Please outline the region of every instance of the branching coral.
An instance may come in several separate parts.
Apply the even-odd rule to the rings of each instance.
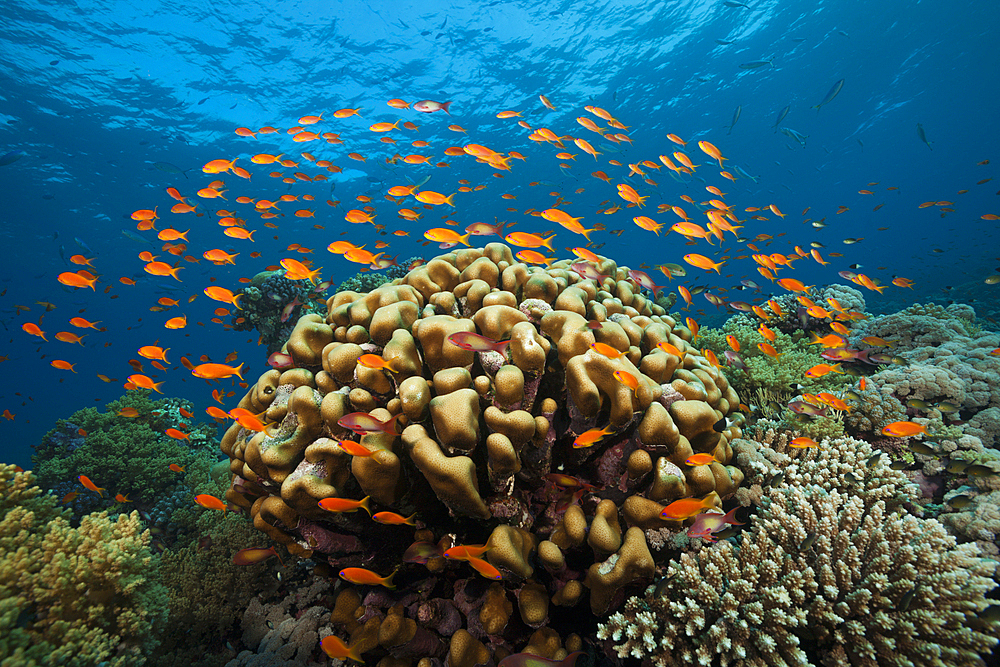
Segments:
[[[672,562],[661,585],[627,601],[624,608],[599,627],[598,637],[610,641],[618,655],[648,658],[654,666],[710,664],[719,659],[723,665],[859,665],[875,667],[886,664],[941,665],[984,665],[981,655],[997,644],[995,623],[976,630],[969,625],[989,604],[984,596],[994,586],[995,562],[984,559],[975,544],[958,545],[940,523],[886,510],[888,502],[901,493],[901,479],[883,471],[879,485],[852,481],[837,470],[848,458],[847,440],[814,453],[796,455],[773,450],[757,458],[756,474],[762,477],[775,469],[764,461],[790,460],[783,482],[765,490],[752,528],[743,533],[739,546],[727,541]],[[852,472],[863,474],[864,462]],[[887,467],[879,460],[876,472]]]
[[[158,632],[165,620],[164,589],[157,582],[153,556],[149,548],[149,532],[142,529],[137,512],[110,520],[104,512],[83,517],[78,528],[70,527],[68,510],[57,510],[54,496],[42,495],[31,472],[17,472],[13,466],[0,466],[0,660],[5,665],[24,667],[66,664],[83,666],[96,665],[130,667],[142,664],[158,642]]]

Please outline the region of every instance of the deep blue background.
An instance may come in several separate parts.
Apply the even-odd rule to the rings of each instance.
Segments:
[[[488,189],[458,196],[451,217],[460,222],[517,220],[517,231],[545,231],[552,225],[519,212],[550,207],[556,190],[570,201],[565,210],[625,234],[595,233],[604,254],[631,266],[681,261],[682,254],[713,250],[685,246],[677,234],[655,236],[633,225],[634,208],[607,217],[596,212],[604,200],[620,203],[613,187],[589,176],[598,167],[625,183],[608,158],[631,163],[674,151],[667,132],[687,139],[700,176],[723,190],[736,210],[775,203],[788,217],[748,224],[744,235],[787,233],[767,249],[779,253],[816,240],[845,255],[824,268],[806,259],[793,274],[808,284],[841,281],[836,272],[855,262],[884,284],[897,274],[915,280],[913,292],[890,286],[882,296],[868,292],[869,311],[885,312],[928,300],[973,302],[981,315],[996,315],[996,287],[982,282],[999,268],[996,225],[980,216],[1000,212],[1000,179],[975,185],[997,174],[998,63],[995,48],[1000,6],[981,2],[753,2],[734,8],[721,2],[268,2],[266,10],[236,2],[191,3],[181,12],[176,2],[9,2],[0,9],[0,153],[21,149],[25,157],[0,169],[0,223],[4,252],[0,305],[3,405],[17,417],[0,421],[3,460],[28,465],[30,449],[59,416],[118,397],[138,347],[159,341],[175,360],[207,354],[217,361],[237,349],[252,381],[267,366],[255,337],[226,331],[208,321],[216,304],[200,294],[212,275],[226,288],[287,256],[290,242],[314,248],[316,265],[338,283],[359,268],[323,250],[332,240],[391,241],[390,255],[433,257],[438,248],[418,246],[423,230],[441,224],[436,210],[418,222],[402,222],[381,195],[388,187],[434,175],[426,187],[449,195],[463,178]],[[285,216],[269,231],[235,195],[275,199],[290,189],[247,160],[253,153],[304,151],[345,167],[330,183],[296,184],[291,192],[315,194],[316,220]],[[137,253],[161,246],[137,243],[120,232],[135,229],[130,212],[159,205],[162,226],[191,227],[189,254],[216,247],[241,251],[236,268],[184,263],[182,282],[145,275]],[[549,146],[532,143],[515,121],[494,118],[501,109],[521,110],[527,123],[608,145],[573,121],[588,103],[604,107],[629,127],[635,145],[595,161],[581,152],[567,176]],[[224,237],[212,216],[170,215],[166,186],[190,195],[213,179],[199,171],[207,160],[236,157],[255,174],[250,184],[226,175],[230,210],[238,210],[257,231],[255,244]],[[344,145],[293,144],[284,133],[245,140],[232,133],[237,126],[289,128],[300,115],[321,113],[327,117],[316,129],[341,133]],[[399,153],[431,153],[451,167],[383,165],[393,151],[367,129],[370,124],[399,118],[420,124],[418,132],[393,132]],[[468,157],[443,158],[443,148],[470,142],[527,155],[501,180]],[[359,194],[370,194],[387,229],[410,229],[410,238],[377,237],[371,227],[344,223],[343,210],[322,204],[327,197],[354,205]],[[55,281],[70,255],[82,252],[75,237],[95,251],[100,290],[70,290]],[[656,189],[631,180],[651,200],[643,212],[671,225],[675,216],[654,214],[656,203],[681,204],[680,194],[708,200],[703,183],[679,184],[662,171]],[[166,392],[208,405],[211,388],[177,365],[161,378]],[[759,181],[720,179],[694,145],[707,139]],[[693,267],[685,283],[730,287],[746,276],[763,283],[750,260],[733,260],[715,280]],[[168,314],[148,312],[161,295],[184,299],[198,293],[183,332],[161,328]],[[83,349],[53,339],[78,312],[109,327],[106,333],[90,332]],[[452,100],[451,115],[397,111],[384,103],[393,98]],[[42,320],[50,342],[42,343],[19,329],[45,312],[36,300],[57,304]],[[780,110],[792,105],[783,125],[808,136],[806,148],[771,129]],[[841,94],[819,111],[813,109],[838,79],[846,79]],[[560,257],[581,239],[557,227]],[[955,202],[953,214],[917,207],[927,200]],[[156,170],[155,161],[191,169],[187,178]],[[333,110],[361,106],[363,117],[333,120]],[[822,231],[802,222],[804,208],[830,225]],[[49,367],[55,357],[76,363],[77,375]],[[774,67],[739,68],[758,59],[772,59]],[[410,149],[409,140],[431,141],[432,149]],[[370,158],[363,164],[345,158],[353,150]],[[544,109],[538,95],[548,95],[558,111]],[[921,122],[934,150],[916,136]],[[97,380],[98,372],[120,379],[113,385]],[[133,288],[118,283],[121,275],[139,280]],[[467,136],[445,129],[453,122],[467,129]],[[858,245],[841,244],[846,237],[865,237]],[[743,115],[727,134],[736,107]]]

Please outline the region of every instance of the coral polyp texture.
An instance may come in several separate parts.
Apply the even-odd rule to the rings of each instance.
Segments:
[[[985,665],[982,655],[997,645],[995,616],[986,595],[994,586],[998,563],[985,557],[975,543],[958,544],[937,520],[918,518],[900,510],[903,503],[914,495],[905,475],[889,468],[888,459],[865,442],[847,437],[823,441],[818,449],[798,450],[788,447],[788,436],[769,431],[759,442],[733,441],[738,459],[747,466],[747,501],[758,504],[758,513],[736,543],[728,541],[672,561],[662,581],[641,597],[632,597],[599,628],[598,634],[619,657],[645,658],[655,667],[696,664],[763,666],[776,665]]]
[[[455,544],[487,544],[484,558],[502,574],[504,588],[494,591],[497,609],[514,603],[528,628],[545,625],[549,604],[572,606],[588,599],[591,611],[602,615],[622,601],[625,587],[650,582],[656,565],[646,541],[649,531],[682,530],[683,521],[660,518],[664,505],[693,496],[719,508],[744,478],[734,465],[730,441],[741,436],[739,425],[719,421],[736,410],[740,401],[722,373],[697,352],[689,330],[676,322],[612,261],[532,267],[515,260],[506,245],[494,244],[445,254],[368,293],[341,292],[329,299],[326,318],[310,314],[299,319],[284,348],[293,366],[264,373],[238,404],[269,425],[259,432],[234,423],[221,442],[231,461],[232,482],[226,499],[250,512],[256,527],[295,553],[326,560],[334,567],[361,566],[385,575],[402,566],[393,583],[402,588],[428,576],[428,570],[455,573],[451,581],[479,577],[466,562],[440,558],[441,550]],[[404,552],[414,544],[414,528],[375,522],[363,511],[333,513],[319,505],[324,499],[362,499],[368,496],[372,512],[387,511],[414,517],[429,553],[404,563]],[[384,426],[357,437],[339,423],[350,413],[364,413]],[[506,344],[476,352],[456,344],[454,334],[473,334]],[[357,363],[365,355],[379,355],[394,371]],[[371,455],[351,456],[338,443],[352,439]],[[697,452],[715,456],[710,465],[685,464]],[[591,446],[573,447],[577,437],[590,432]],[[657,346],[668,342],[682,353],[679,357]]]

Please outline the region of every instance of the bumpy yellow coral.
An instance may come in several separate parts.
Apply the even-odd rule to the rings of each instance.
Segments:
[[[388,544],[364,565],[389,572],[406,548],[398,530],[370,521],[364,513],[334,514],[318,508],[321,499],[370,497],[374,509],[415,515],[434,529],[433,542],[445,537],[457,544],[490,542],[485,557],[511,585],[522,587],[522,620],[530,625],[543,621],[549,603],[574,604],[582,598],[583,566],[573,573],[578,580],[539,587],[528,581],[532,576],[550,578],[581,558],[617,562],[586,576],[594,609],[604,612],[623,588],[652,577],[655,564],[645,545],[644,529],[682,529],[682,522],[661,519],[662,506],[680,498],[706,495],[716,504],[733,493],[742,480],[729,443],[741,435],[739,426],[720,427],[740,402],[724,375],[690,347],[691,334],[643,295],[625,268],[605,259],[599,264],[607,279],[584,278],[567,260],[543,269],[519,263],[504,244],[447,253],[366,294],[338,294],[329,300],[326,319],[308,316],[300,320],[286,346],[297,368],[264,373],[238,406],[265,415],[273,425],[265,432],[251,432],[234,423],[222,440],[233,477],[227,500],[250,510],[257,527],[296,553],[330,554],[345,563],[344,554]],[[357,365],[361,354],[378,354],[393,365],[394,373]],[[337,441],[350,437],[373,455],[352,457],[338,450]],[[574,438],[589,430],[603,430],[606,435],[589,447],[573,447]],[[343,419],[362,412],[367,434],[351,435]],[[710,453],[718,460],[709,467],[685,464],[694,453]],[[665,353],[657,345],[666,341],[686,351],[682,357]],[[544,541],[543,569],[532,566],[533,551]],[[614,491],[614,497],[580,498],[601,488]],[[469,567],[430,558],[427,567]]]
[[[15,466],[0,466],[0,653],[4,665],[31,667],[46,664],[141,666],[157,642],[155,631],[166,618],[165,590],[156,582],[148,531],[143,530],[137,512],[110,520],[105,512],[83,517],[78,528],[70,526],[67,513],[57,510],[55,497],[41,495],[30,472],[16,472]]]

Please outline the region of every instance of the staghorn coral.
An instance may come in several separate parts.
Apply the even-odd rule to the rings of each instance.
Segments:
[[[78,529],[69,526],[69,510],[58,510],[54,496],[42,494],[31,472],[18,472],[14,466],[0,466],[0,662],[11,667],[69,664],[83,667],[95,665],[128,667],[142,665],[158,643],[158,633],[166,618],[163,587],[158,583],[154,557],[149,548],[149,532],[142,529],[137,512],[110,520],[105,512],[83,516]]]
[[[548,604],[571,606],[589,600],[592,611],[600,614],[619,603],[625,589],[650,579],[656,567],[643,534],[649,527],[680,527],[680,522],[660,519],[662,506],[682,497],[705,497],[717,505],[738,487],[743,474],[731,464],[730,440],[740,435],[739,427],[714,428],[740,402],[724,376],[690,348],[690,334],[628,282],[627,270],[606,259],[597,267],[608,279],[583,279],[563,261],[546,269],[519,264],[505,245],[450,252],[367,294],[341,292],[329,299],[327,316],[302,316],[284,347],[296,366],[263,374],[239,403],[275,425],[260,434],[233,425],[223,438],[222,449],[231,459],[232,484],[226,499],[250,511],[256,527],[295,553],[318,559],[337,571],[344,566],[362,566],[387,575],[413,541],[411,529],[372,522],[364,512],[333,514],[317,506],[322,498],[371,498],[372,509],[416,515],[424,543],[490,544],[486,559],[503,574],[503,587],[513,595],[521,623],[508,623],[501,641],[515,643],[523,629],[545,623]],[[465,562],[427,557],[424,564],[404,564],[395,579],[401,591],[434,571],[439,599],[458,599],[478,577]],[[352,435],[337,422],[351,412],[365,412],[383,423],[396,416],[401,432],[369,431],[356,440],[373,455],[350,457],[336,443]],[[452,344],[450,334],[472,332],[511,343],[503,352],[475,353]],[[593,447],[575,449],[571,442],[587,430],[606,427],[609,434]],[[396,368],[396,374],[357,365],[364,353],[379,354]],[[720,462],[694,468],[684,463],[695,452],[713,452]],[[466,615],[465,627],[477,641],[484,637],[478,613]],[[657,348],[661,340],[689,350],[682,360]],[[596,340],[623,353],[615,360],[590,349]],[[532,564],[542,541],[548,541],[546,569]],[[628,372],[640,382],[634,391],[614,377],[616,371]],[[644,452],[650,466],[628,468],[634,452]]]
[[[671,562],[663,581],[644,596],[629,598],[623,609],[599,627],[598,637],[611,644],[619,657],[647,658],[655,666],[703,664],[744,665],[881,665],[885,664],[984,665],[981,655],[997,644],[995,622],[978,629],[969,626],[989,604],[984,595],[993,587],[997,563],[984,559],[975,544],[958,545],[939,522],[887,510],[903,494],[903,477],[890,471],[880,459],[860,482],[848,479],[843,469],[859,441],[846,440],[809,453],[789,452],[782,438],[771,435],[776,447],[736,444],[753,471],[747,476],[760,491],[758,515],[737,545],[729,540]],[[759,484],[781,464],[786,476],[776,487],[760,488]]]

